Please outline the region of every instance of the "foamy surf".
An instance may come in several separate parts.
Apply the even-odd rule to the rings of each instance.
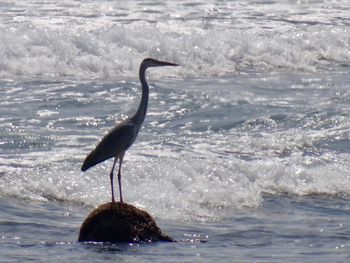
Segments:
[[[5,261],[73,262],[80,261],[97,262],[101,261],[204,262],[249,261],[348,262],[349,160],[349,44],[348,20],[349,6],[347,1],[235,1],[231,2],[213,1],[191,3],[178,1],[59,1],[20,1],[0,3],[0,172],[1,222],[0,254]],[[125,156],[122,181],[125,201],[147,210],[153,215],[164,231],[179,241],[172,244],[77,244],[78,231],[83,219],[95,207],[111,200],[109,174],[113,161],[106,161],[85,173],[79,172],[83,161],[104,134],[122,120],[134,113],[140,98],[140,84],[137,76],[139,64],[146,57],[153,57],[182,65],[172,71],[158,69],[149,71],[150,97],[147,116],[138,138]]]

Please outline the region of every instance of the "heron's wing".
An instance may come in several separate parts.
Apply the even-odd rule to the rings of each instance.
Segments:
[[[129,122],[122,122],[121,124],[112,129],[109,133],[105,135],[93,151],[87,156],[81,169],[84,171],[97,164],[106,160],[110,158],[119,156],[123,152],[129,148],[134,141],[136,137],[137,133],[137,128],[133,123]]]

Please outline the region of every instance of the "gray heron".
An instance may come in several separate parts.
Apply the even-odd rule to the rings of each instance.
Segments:
[[[82,171],[86,171],[93,166],[106,160],[114,157],[114,161],[110,175],[110,179],[112,194],[112,202],[115,203],[113,181],[113,171],[118,160],[119,160],[118,179],[120,199],[120,203],[123,203],[121,181],[121,167],[126,150],[134,143],[142,124],[145,118],[148,105],[149,89],[145,75],[146,69],[150,67],[171,66],[178,66],[177,64],[161,61],[151,58],[147,58],[142,61],[139,70],[139,77],[142,88],[142,97],[138,108],[135,114],[131,117],[125,120],[108,132],[86,158],[81,168]]]

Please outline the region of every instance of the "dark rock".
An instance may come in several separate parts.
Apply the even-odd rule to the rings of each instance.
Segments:
[[[115,204],[111,202],[101,205],[96,209],[86,218],[81,227],[78,241],[81,242],[89,241],[102,242],[142,242],[165,241],[173,241],[173,239],[162,233],[152,217],[148,213],[129,204],[116,202]]]

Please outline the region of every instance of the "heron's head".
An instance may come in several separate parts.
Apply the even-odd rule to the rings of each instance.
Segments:
[[[151,67],[168,66],[178,66],[178,64],[162,61],[157,60],[152,58],[147,58],[142,61],[141,66],[143,66],[145,68]]]

